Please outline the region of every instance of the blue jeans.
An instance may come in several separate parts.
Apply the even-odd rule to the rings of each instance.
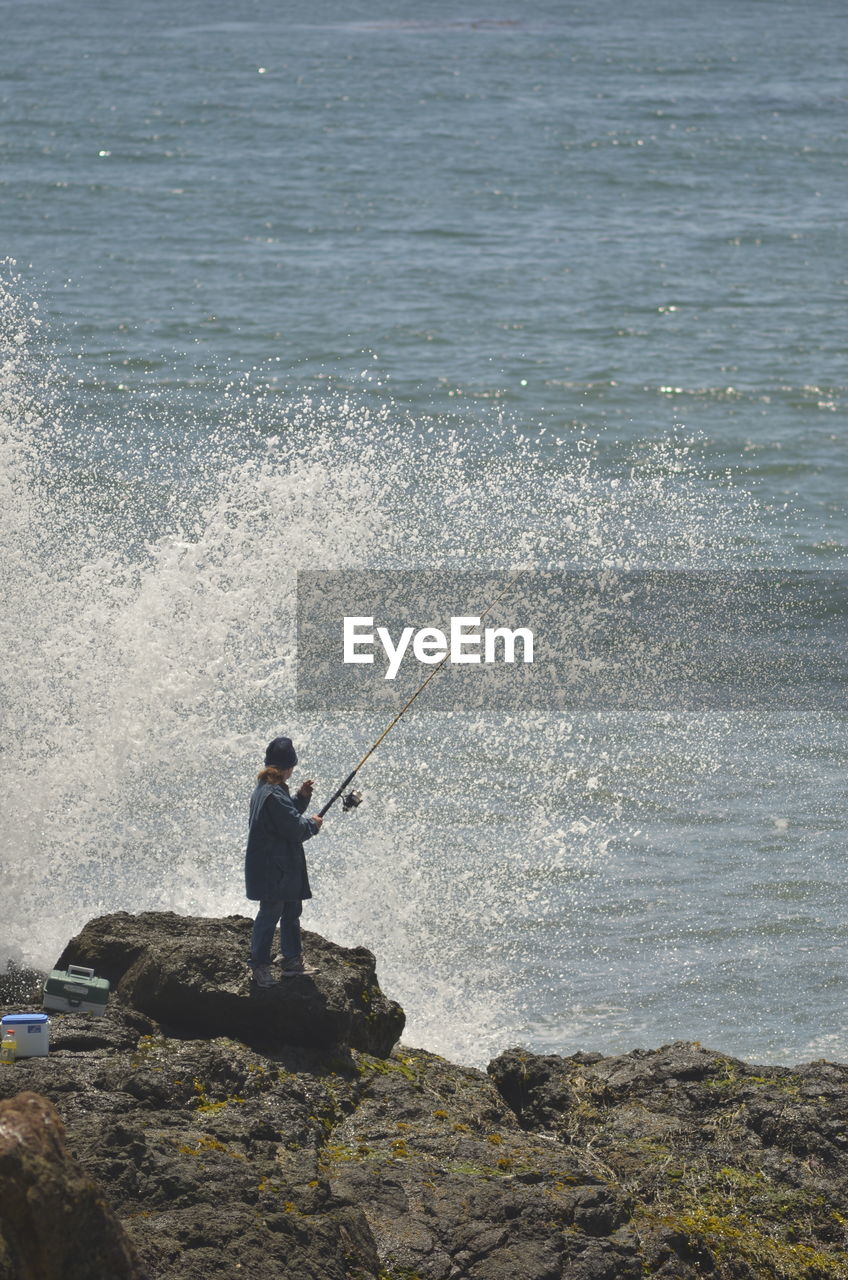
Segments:
[[[279,920],[280,930],[281,952],[285,960],[301,956],[301,934],[299,921],[302,911],[302,902],[298,900],[261,900],[252,931],[249,963],[252,968],[271,963],[271,949],[274,932]]]

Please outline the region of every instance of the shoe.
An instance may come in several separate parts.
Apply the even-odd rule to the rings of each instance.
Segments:
[[[300,964],[305,964],[303,954],[292,959],[287,959],[282,953],[278,953],[271,960],[272,965],[283,967]]]
[[[255,985],[262,988],[274,987],[277,983],[277,976],[269,964],[253,966],[252,973],[252,980]]]
[[[285,959],[280,956],[281,968],[281,976],[284,978],[298,976],[312,976],[318,972],[317,968],[305,965],[303,955],[290,959]]]

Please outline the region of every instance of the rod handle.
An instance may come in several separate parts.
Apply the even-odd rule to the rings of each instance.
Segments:
[[[319,812],[318,816],[322,818],[330,808],[338,799],[347,786],[352,782],[358,770],[354,769],[344,780]]]

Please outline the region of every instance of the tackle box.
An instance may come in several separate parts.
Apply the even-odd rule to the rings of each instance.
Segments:
[[[43,1008],[67,1012],[87,1012],[99,1017],[105,1013],[110,987],[108,979],[95,977],[93,969],[70,964],[67,970],[52,970],[44,983]]]
[[[3,1015],[0,1032],[4,1041],[10,1039],[9,1032],[14,1032],[16,1058],[47,1055],[49,1047],[50,1023],[47,1015],[42,1013],[21,1013]]]

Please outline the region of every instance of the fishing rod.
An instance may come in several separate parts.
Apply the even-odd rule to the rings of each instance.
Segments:
[[[366,762],[395,726],[413,703],[442,668],[450,655],[448,651],[403,706],[353,769],[335,791],[317,815],[322,818],[352,782]],[[489,615],[497,604],[509,591],[524,571],[523,569],[518,571],[480,616],[480,620]],[[361,792],[351,791],[342,797],[342,809],[346,813],[359,806],[363,800]]]

